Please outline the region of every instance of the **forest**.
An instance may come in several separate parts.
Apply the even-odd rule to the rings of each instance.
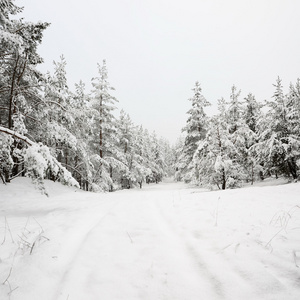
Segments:
[[[176,151],[176,179],[188,182],[194,181],[199,185],[213,188],[217,186],[220,189],[239,187],[244,183],[252,183],[258,180],[263,180],[268,177],[276,177],[283,176],[296,181],[299,175],[300,153],[300,82],[298,78],[295,84],[290,83],[288,95],[283,94],[282,80],[278,77],[274,85],[274,93],[270,100],[261,103],[256,100],[255,96],[251,93],[244,99],[240,99],[240,91],[233,85],[229,101],[223,98],[218,101],[218,113],[212,117],[207,117],[204,110],[209,103],[202,94],[201,86],[197,81],[194,88],[194,96],[190,99],[192,106],[188,113],[189,117],[185,128],[186,137]]]
[[[270,177],[286,176],[293,180],[297,180],[299,174],[300,156],[300,80],[290,84],[288,93],[284,94],[281,80],[279,76],[274,84],[274,94],[264,103],[257,101],[254,95],[250,93],[245,99],[241,99],[239,89],[233,85],[229,100],[223,98],[218,101],[218,113],[210,118],[205,112],[205,107],[211,104],[203,96],[200,82],[196,82],[190,99],[191,107],[187,114],[186,126],[182,130],[183,134],[173,146],[164,138],[158,137],[155,132],[151,133],[141,125],[136,125],[125,111],[118,112],[118,100],[114,96],[114,89],[109,82],[108,67],[105,60],[98,64],[98,73],[91,79],[92,91],[86,91],[85,83],[81,81],[72,89],[67,85],[66,60],[63,55],[54,64],[54,74],[38,72],[38,65],[43,63],[43,59],[38,53],[38,47],[42,42],[43,34],[50,24],[45,22],[31,23],[15,16],[23,10],[10,0],[0,1],[0,178],[5,185],[18,176],[28,176],[46,194],[43,182],[45,178],[90,191],[113,191],[124,188],[138,187],[142,188],[143,183],[158,182],[164,177],[174,176],[176,180],[195,184],[203,187],[223,189],[239,187],[245,182],[250,183]]]

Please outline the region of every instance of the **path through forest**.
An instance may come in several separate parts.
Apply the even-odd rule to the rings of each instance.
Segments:
[[[1,213],[5,214],[14,238],[18,237],[21,225],[26,223],[26,229],[33,237],[43,227],[43,234],[47,239],[40,239],[31,253],[19,250],[12,261],[8,251],[6,256],[0,253],[4,267],[3,278],[7,277],[9,270],[9,262],[13,262],[12,273],[9,278],[10,289],[16,288],[7,299],[91,300],[142,299],[196,300],[201,299],[284,299],[295,300],[300,298],[300,280],[299,263],[300,245],[299,241],[300,211],[297,207],[297,196],[300,191],[300,184],[247,188],[236,190],[210,192],[188,187],[181,183],[164,182],[157,185],[148,185],[143,188],[104,194],[87,193],[65,187],[60,190],[57,184],[49,183],[50,199],[42,198],[37,191],[32,192],[28,185],[13,189],[14,195],[4,193]],[[0,295],[8,296],[9,287],[5,284],[0,286]],[[285,225],[284,230],[280,230],[288,211],[291,217]],[[7,250],[9,245],[8,236],[1,249]]]
[[[195,249],[187,245],[184,235],[179,227],[173,224],[169,215],[173,212],[175,203],[180,198],[180,190],[174,190],[170,184],[161,184],[146,190],[127,191],[126,197],[115,200],[113,205],[105,213],[100,215],[97,223],[90,228],[82,237],[77,236],[79,244],[72,246],[73,257],[66,269],[54,299],[102,299],[212,299],[216,299],[217,295],[221,293],[221,285],[219,281],[207,272],[207,268],[195,253]]]

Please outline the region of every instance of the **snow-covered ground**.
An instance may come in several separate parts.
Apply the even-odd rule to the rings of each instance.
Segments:
[[[181,183],[164,182],[157,185],[149,185],[142,189],[128,190],[105,194],[88,193],[51,182],[46,182],[50,197],[42,196],[26,178],[17,178],[8,186],[0,185],[0,299],[38,300],[57,299],[71,300],[158,299],[206,299],[281,299],[300,299],[300,193],[300,183],[276,185],[256,186],[233,190],[210,192],[188,187]]]

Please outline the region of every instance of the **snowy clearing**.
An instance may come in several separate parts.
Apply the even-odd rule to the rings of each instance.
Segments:
[[[50,198],[39,194],[27,178],[17,178],[8,186],[0,185],[0,299],[44,300],[127,299],[209,299],[300,299],[300,212],[299,203],[300,183],[250,187],[233,190],[210,192],[189,187],[181,183],[166,182],[147,186],[143,189],[127,190],[104,194],[89,193],[48,181],[46,183]]]

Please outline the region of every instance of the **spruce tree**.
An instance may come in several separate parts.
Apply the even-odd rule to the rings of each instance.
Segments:
[[[223,98],[218,101],[218,108],[219,114],[211,118],[208,124],[208,129],[205,138],[199,142],[199,144],[194,156],[193,161],[197,176],[197,182],[202,186],[213,188],[215,185],[220,189],[232,188],[238,186],[244,177],[244,171],[238,160],[240,150],[233,140],[232,128],[227,120],[228,116],[228,112],[226,109],[226,103]],[[235,132],[237,134],[237,127]]]
[[[263,104],[257,103],[255,96],[250,92],[245,99],[245,103],[244,114],[243,118],[245,123],[249,130],[245,137],[245,155],[243,163],[245,167],[247,175],[247,180],[253,184],[256,179],[259,178],[262,180],[264,179],[263,170],[263,163],[258,161],[257,159],[255,151],[253,151],[253,148],[259,140],[259,134],[261,125],[263,121],[263,114],[261,110]]]
[[[188,112],[188,118],[185,126],[182,131],[186,133],[184,145],[182,153],[180,156],[178,166],[177,177],[183,178],[185,182],[190,182],[193,178],[193,167],[192,162],[194,153],[197,149],[199,141],[205,138],[206,130],[207,117],[204,108],[210,104],[204,97],[202,94],[202,90],[199,82],[197,81],[193,89],[193,97],[188,100],[191,101],[192,106]]]
[[[94,189],[100,188],[100,190],[112,191],[114,188],[114,179],[113,181],[114,171],[117,169],[125,168],[125,166],[119,158],[120,156],[120,150],[116,147],[117,143],[116,124],[116,119],[113,113],[116,108],[115,104],[119,101],[110,93],[115,89],[110,84],[108,80],[108,72],[105,59],[102,65],[98,64],[98,77],[92,79],[92,87],[93,85],[92,97],[94,112],[93,116],[94,122],[92,130],[93,137],[92,146],[94,150],[97,154],[94,158],[94,166],[93,185]]]
[[[1,132],[7,132],[14,131],[17,135],[8,137],[3,134],[0,135],[0,143],[3,147],[2,151],[4,156],[1,159],[0,171],[7,182],[14,177],[25,171],[24,167],[23,156],[26,147],[26,143],[21,139],[15,137],[28,135],[29,128],[36,128],[42,126],[39,113],[44,102],[39,98],[40,90],[40,82],[42,79],[42,74],[35,69],[43,60],[37,52],[37,47],[41,43],[43,35],[43,31],[48,27],[48,23],[37,22],[37,23],[26,22],[22,19],[18,19],[12,20],[12,17],[23,10],[14,4],[12,0],[1,1],[0,10],[0,31],[1,37],[0,46],[1,50],[0,57],[0,126],[5,128]]]
[[[297,179],[298,175],[297,173],[298,167],[296,161],[299,156],[300,138],[292,132],[291,119],[289,119],[288,98],[283,93],[282,80],[278,77],[275,85],[274,83],[275,90],[272,101],[268,101],[269,110],[266,115],[266,120],[265,125],[260,135],[260,140],[255,147],[256,152],[259,158],[264,164],[266,171],[277,176],[281,174],[287,176],[292,176],[293,179]]]

